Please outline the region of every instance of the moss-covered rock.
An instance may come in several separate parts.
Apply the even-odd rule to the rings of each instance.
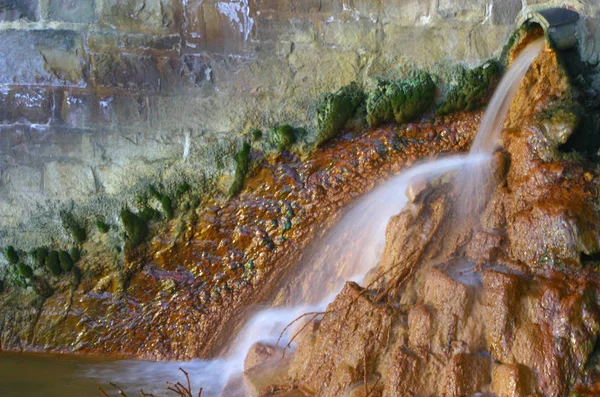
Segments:
[[[54,276],[58,276],[60,275],[62,271],[60,262],[59,257],[59,253],[56,251],[50,251],[47,257],[46,258],[46,264],[45,262],[46,267]]]
[[[33,275],[33,271],[31,267],[26,264],[22,263],[20,264],[19,264],[17,268],[20,275],[27,279],[30,279]]]
[[[250,134],[251,134],[253,140],[256,141],[260,140],[262,138],[263,134],[262,130],[257,129],[253,129],[255,130],[252,130]]]
[[[141,218],[127,209],[123,209],[120,214],[120,216],[126,235],[127,241],[125,247],[132,248],[136,247],[146,240],[149,232],[148,226],[146,221]]]
[[[372,128],[382,124],[395,121],[399,123],[405,123],[413,120],[428,109],[431,105],[435,96],[436,87],[431,77],[428,73],[421,72],[414,75],[412,79],[394,82],[386,81],[380,81],[375,89],[369,96],[367,100],[367,119],[368,123]]]
[[[191,189],[190,185],[186,182],[183,182],[178,186],[177,191],[176,193],[178,198],[182,197],[185,193],[189,192]]]
[[[44,266],[45,264],[46,259],[48,255],[48,249],[44,247],[40,247],[35,250],[35,259],[38,266]]]
[[[160,213],[156,210],[149,206],[145,206],[140,212],[139,210],[138,216],[146,222],[150,222],[151,221],[160,219]]]
[[[462,76],[457,85],[450,89],[445,99],[436,111],[436,115],[443,115],[464,110],[473,110],[482,105],[487,97],[492,91],[499,77],[501,69],[498,61],[490,61],[474,69],[468,70],[463,70]]]
[[[360,105],[365,99],[365,95],[362,89],[358,84],[353,82],[349,85],[342,88],[337,92],[326,94],[321,100],[317,108],[317,137],[316,144],[319,145],[335,137],[352,117]]]
[[[77,222],[71,213],[64,211],[61,214],[62,222],[65,229],[71,236],[77,244],[82,244],[87,239],[87,234],[85,228]]]
[[[99,219],[96,223],[96,226],[99,232],[103,234],[108,233],[110,229],[110,225],[100,220]]]
[[[243,188],[245,179],[247,175],[250,170],[251,156],[251,145],[247,142],[245,142],[240,150],[236,153],[235,157],[236,163],[236,168],[235,172],[234,181],[229,190],[229,197],[238,194]]]
[[[70,251],[70,255],[72,260],[74,264],[78,262],[81,257],[81,251],[79,247],[73,247]]]
[[[167,219],[172,219],[174,216],[174,212],[173,205],[172,201],[170,197],[166,195],[163,195],[160,200],[161,205]]]
[[[71,257],[67,251],[60,251],[58,255],[59,255],[60,266],[63,271],[67,272],[71,271],[71,270],[73,266],[73,261]]]
[[[5,251],[5,255],[9,263],[16,265],[19,261],[19,256],[13,246],[8,246]]]
[[[272,128],[270,132],[270,138],[272,143],[276,146],[279,151],[282,151],[288,148],[292,145],[297,141],[296,131],[291,125],[286,124],[276,127]]]

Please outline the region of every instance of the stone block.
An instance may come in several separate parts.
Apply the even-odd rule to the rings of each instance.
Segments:
[[[179,54],[181,46],[181,39],[180,35],[169,35],[165,36],[151,35],[128,34],[103,31],[105,32],[94,32],[89,34],[88,39],[88,47],[91,52],[98,53],[118,53],[158,55],[171,55]]]
[[[155,92],[159,90],[161,76],[154,58],[149,56],[135,55],[128,55],[94,54],[92,57],[92,75],[94,83],[97,87],[118,88],[135,91],[150,91]]]
[[[441,386],[440,395],[447,396],[469,396],[479,392],[483,392],[485,387],[490,383],[491,377],[492,363],[490,357],[481,355],[460,353],[452,357],[444,372],[443,381]]]
[[[491,9],[491,13],[492,21],[494,24],[514,26],[521,11],[522,7],[522,0],[497,0],[492,2]]]
[[[196,55],[186,55],[182,57],[172,58],[162,57],[157,60],[157,66],[161,75],[161,93],[185,93],[203,87],[206,83],[210,83],[212,79],[212,69],[209,58],[205,55],[200,54]]]
[[[12,124],[16,123],[29,124],[47,124],[50,120],[52,116],[53,100],[53,93],[45,89],[26,88],[20,89],[0,89],[0,124]]]
[[[86,57],[81,34],[73,31],[59,30],[38,30],[30,31],[6,30],[0,32],[0,42],[5,43],[0,48],[0,84],[71,86],[86,86],[85,79],[88,63]]]
[[[418,0],[386,0],[382,2],[382,9],[385,19],[392,23],[397,24],[402,26],[421,25],[429,24],[431,22],[431,11],[432,7],[431,2]]]
[[[152,102],[149,97],[142,95],[116,95],[110,99],[108,106],[118,126],[148,126],[152,109]]]
[[[204,2],[197,4],[186,4],[184,12],[186,16],[186,23],[184,28],[187,47],[223,53],[236,53],[242,51],[254,27],[254,15],[247,0],[230,0],[232,1]]]
[[[7,194],[11,194],[17,196],[23,193],[40,193],[42,189],[42,172],[40,168],[26,167],[12,167],[0,173],[1,174],[0,178],[3,189],[7,190]]]
[[[493,378],[491,387],[493,392],[499,397],[509,397],[534,395],[536,388],[535,376],[529,368],[523,365],[515,364],[503,364],[495,367],[493,371]]]
[[[67,91],[62,94],[60,104],[58,110],[60,119],[66,124],[72,127],[85,128],[90,128],[94,125],[110,125],[113,121],[113,110],[110,105],[113,100],[111,96],[102,96],[84,92],[73,92]]]
[[[48,15],[49,19],[58,21],[76,23],[93,23],[97,21],[96,8],[96,0],[49,0],[48,7]]]
[[[39,20],[39,0],[2,0],[0,3],[0,22],[24,20],[31,21],[35,21]]]
[[[380,31],[379,24],[368,18],[360,18],[358,19],[352,19],[344,21],[337,21],[325,23],[323,27],[323,42],[327,45],[348,49],[361,50],[371,52],[376,50]]]
[[[317,35],[315,27],[315,23],[313,19],[305,18],[299,18],[296,14],[292,13],[262,12],[255,17],[255,25],[251,36],[253,40],[260,41],[279,41],[299,43],[309,43],[314,42]]]
[[[178,20],[177,16],[180,12],[178,2],[174,0],[104,0],[101,13],[101,21],[103,25],[120,30],[125,31],[147,33],[175,33],[178,29]]]
[[[463,22],[477,23],[483,21],[489,13],[488,10],[488,0],[438,0],[435,15],[436,20]]]
[[[89,200],[91,195],[95,194],[95,183],[93,173],[91,168],[84,165],[65,162],[51,162],[44,165],[43,176],[43,189],[47,196],[51,198],[59,198],[62,200]]]

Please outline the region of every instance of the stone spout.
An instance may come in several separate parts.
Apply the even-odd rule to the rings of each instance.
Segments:
[[[575,34],[577,21],[579,20],[579,14],[571,9],[565,8],[548,8],[541,10],[533,11],[526,14],[519,23],[519,27],[527,23],[535,23],[540,25],[544,30],[548,38],[557,50],[567,50],[577,46],[577,39]]]

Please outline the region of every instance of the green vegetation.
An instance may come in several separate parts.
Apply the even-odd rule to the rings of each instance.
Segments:
[[[144,242],[148,235],[149,231],[148,226],[146,221],[138,216],[127,209],[123,209],[120,214],[120,217],[124,227],[126,234],[127,240],[126,247],[131,248],[137,247],[139,245]]]
[[[177,189],[177,195],[176,193],[177,198],[178,198],[182,197],[185,193],[189,192],[191,189],[190,185],[186,182],[184,182],[180,184]]]
[[[45,264],[46,259],[48,255],[48,249],[44,247],[40,247],[35,250],[35,256],[36,262],[38,266],[44,266]]]
[[[463,110],[473,110],[482,105],[487,95],[490,94],[500,73],[501,68],[497,61],[491,61],[471,70],[463,70],[461,79],[458,84],[449,91],[444,101],[439,107],[436,113],[438,115],[443,115]]]
[[[261,139],[263,135],[263,133],[262,131],[258,129],[255,129],[250,132],[252,133],[250,133],[254,141],[257,141]]]
[[[85,228],[80,225],[75,219],[71,213],[62,210],[61,215],[63,226],[65,229],[71,236],[77,244],[81,244],[85,241],[87,236]]]
[[[145,206],[138,214],[138,216],[146,222],[149,222],[153,220],[157,220],[160,219],[160,213],[156,210],[155,209],[148,206]]]
[[[324,96],[320,102],[317,109],[317,139],[316,144],[319,145],[337,136],[338,134],[355,113],[360,104],[364,102],[365,98],[365,94],[361,88],[357,83],[354,82],[349,85],[342,88],[337,93],[329,93]]]
[[[99,220],[96,222],[96,226],[99,232],[103,234],[108,233],[110,229],[110,225],[109,225],[101,220]]]
[[[73,247],[70,251],[70,255],[73,262],[73,263],[77,263],[79,260],[81,256],[81,251],[79,247]]]
[[[59,257],[59,253],[56,251],[50,251],[47,257],[46,258],[46,262],[45,264],[47,268],[53,275],[58,276],[60,275],[62,271],[60,262]]]
[[[396,121],[398,123],[405,123],[413,120],[429,108],[433,101],[435,94],[436,87],[430,75],[424,72],[420,72],[415,74],[412,79],[398,82],[380,81],[376,89],[369,96],[367,100],[367,121],[371,127],[375,127],[385,123]]]
[[[165,214],[167,219],[171,219],[174,217],[174,213],[172,201],[170,197],[166,195],[163,195],[160,200],[163,211]]]
[[[244,142],[242,148],[237,152],[235,156],[236,164],[236,168],[235,172],[234,181],[229,190],[229,196],[233,196],[239,193],[242,189],[244,185],[245,179],[250,170],[251,156],[251,146],[248,142]]]
[[[296,130],[288,124],[286,124],[271,129],[270,136],[272,143],[276,145],[277,149],[280,151],[287,149],[297,141]]]
[[[13,246],[8,246],[5,251],[5,255],[9,263],[16,265],[19,261],[19,256]]]
[[[73,263],[72,259],[67,251],[61,251],[58,253],[60,264],[60,266],[63,271],[67,272],[71,271],[72,267],[73,267]]]
[[[26,264],[22,263],[18,265],[18,271],[20,275],[27,279],[28,279],[32,278],[33,274],[33,271],[31,267]]]

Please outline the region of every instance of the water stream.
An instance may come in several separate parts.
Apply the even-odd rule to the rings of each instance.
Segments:
[[[303,313],[324,310],[347,280],[353,280],[360,283],[368,271],[378,264],[385,242],[385,231],[390,218],[400,212],[407,203],[405,192],[409,184],[417,180],[434,178],[451,171],[458,171],[460,175],[469,175],[468,184],[481,183],[477,178],[486,176],[480,171],[489,167],[491,155],[497,145],[510,102],[527,70],[544,45],[542,39],[528,46],[520,55],[501,82],[487,110],[469,155],[448,157],[419,164],[394,177],[356,202],[336,226],[306,252],[296,279],[304,282],[287,283],[292,286],[285,288],[276,299],[279,306],[257,312],[246,324],[235,340],[229,352],[223,357],[212,360],[196,360],[189,362],[148,362],[136,360],[109,362],[87,362],[83,359],[76,363],[70,363],[66,371],[76,372],[69,377],[90,386],[87,394],[74,393],[65,388],[60,394],[31,392],[27,394],[18,393],[16,385],[4,387],[2,371],[0,370],[0,395],[9,397],[21,395],[42,396],[70,396],[93,395],[96,384],[108,385],[109,380],[118,384],[130,395],[139,395],[139,389],[161,396],[165,389],[165,381],[183,380],[178,368],[182,367],[190,373],[193,389],[204,388],[203,397],[219,396],[229,380],[241,374],[243,370],[243,361],[251,345],[258,341],[275,344],[286,325]],[[0,369],[4,366],[16,372],[19,364],[12,356],[0,355]],[[283,339],[284,345],[290,336],[291,329]],[[49,391],[43,385],[39,385],[39,391]]]

